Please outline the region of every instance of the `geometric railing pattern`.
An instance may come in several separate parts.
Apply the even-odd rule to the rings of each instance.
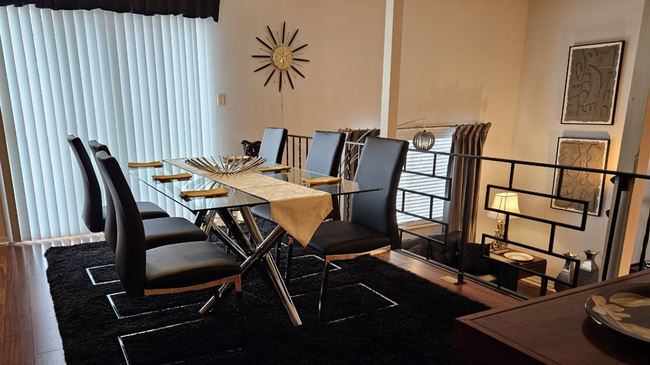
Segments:
[[[504,184],[486,183],[482,185],[484,198],[480,203],[485,211],[494,211],[505,215],[505,235],[498,240],[506,242],[509,246],[520,247],[550,257],[566,260],[573,260],[577,268],[581,260],[568,258],[555,251],[555,236],[558,228],[579,231],[585,231],[589,217],[588,210],[588,202],[580,199],[561,196],[559,191],[565,171],[587,172],[600,174],[620,183],[615,186],[625,191],[627,181],[632,179],[649,180],[650,176],[589,168],[570,167],[550,164],[485,157],[452,154],[440,152],[409,150],[409,153],[424,153],[433,156],[433,162],[429,171],[423,171],[420,166],[417,171],[409,170],[409,164],[405,166],[403,174],[419,175],[432,184],[443,184],[444,188],[433,194],[426,189],[411,188],[398,190],[401,203],[397,208],[399,213],[415,217],[438,227],[440,233],[447,234],[448,223],[444,217],[433,214],[434,203],[440,200],[450,205],[452,178],[447,171],[436,171],[436,161],[440,158],[460,159],[468,164],[480,164],[484,169],[487,162],[491,166],[498,165],[509,173],[502,179],[508,181]],[[560,221],[530,214],[514,213],[491,208],[489,199],[496,193],[506,191],[549,201],[558,200],[570,202],[579,207],[576,222]],[[536,246],[508,239],[508,231],[511,217],[527,220],[548,226],[548,240],[544,247]],[[557,191],[536,191],[522,188],[516,184],[515,177],[526,168],[541,168],[553,172],[557,180],[553,185]],[[289,135],[286,147],[284,162],[291,166],[302,167],[308,153],[311,137]],[[343,153],[341,173],[344,178],[353,178],[355,163],[363,146],[359,143],[347,142]],[[614,229],[610,229],[605,241],[601,271],[601,277],[605,280],[611,253]],[[541,278],[540,295],[545,295],[548,281],[557,281],[556,277],[529,270],[506,262],[504,265]],[[457,272],[458,282],[462,283],[466,275],[471,275],[463,271],[464,247],[467,243],[467,237],[463,237],[459,245],[459,268],[444,267]],[[616,227],[619,222],[618,212],[621,196],[620,192],[615,192],[609,222],[610,227]],[[409,211],[409,200],[416,199],[428,201],[430,208],[428,213]],[[646,233],[638,263],[640,269],[644,269],[645,258],[649,234]],[[444,241],[431,238],[403,228],[400,233],[430,240],[444,245]],[[497,238],[494,234],[482,233],[476,238],[482,246]],[[497,279],[497,283],[485,282],[497,289],[509,292],[514,295],[522,296],[504,288]],[[578,285],[578,274],[567,281],[562,281],[566,286],[574,287]],[[416,257],[434,265],[439,264],[428,257]],[[343,210],[342,219],[346,219],[345,200],[341,205]],[[488,254],[483,256],[487,259],[491,259]],[[471,202],[461,202],[466,205]]]

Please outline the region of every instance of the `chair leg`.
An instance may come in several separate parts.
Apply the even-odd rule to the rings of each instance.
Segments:
[[[282,244],[281,240],[277,242],[276,249],[276,264],[280,265],[279,264],[281,257],[281,248]]]
[[[245,320],[246,318],[245,310],[243,300],[242,287],[241,280],[241,276],[239,276],[235,282],[236,299],[238,308],[238,310],[240,313],[242,318]]]
[[[324,302],[326,298],[327,286],[329,270],[329,260],[325,257],[325,263],[323,273],[320,293],[319,302],[319,309],[318,320],[321,321],[324,316]]]
[[[205,303],[199,311],[200,314],[212,313],[215,309],[220,303],[220,297],[218,287],[214,287],[212,291],[213,292],[213,296]]]
[[[239,326],[241,330],[240,333],[241,337],[240,338],[242,346],[245,346],[249,337],[248,336],[246,322],[246,316],[243,299],[241,280],[241,276],[239,276],[234,284],[236,293],[237,309],[240,315],[239,318]]]
[[[293,248],[294,238],[290,236],[288,240],[287,249],[287,254],[285,274],[285,285],[288,285],[290,280],[291,263],[292,263]]]

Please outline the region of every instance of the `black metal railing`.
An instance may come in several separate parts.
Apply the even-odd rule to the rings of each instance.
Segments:
[[[448,234],[448,221],[441,216],[434,214],[433,208],[435,201],[441,201],[445,204],[452,204],[451,187],[453,180],[448,168],[445,175],[436,170],[436,160],[442,156],[463,161],[467,170],[472,170],[478,163],[484,171],[487,163],[505,166],[509,173],[500,177],[501,183],[486,183],[481,185],[484,189],[483,209],[505,215],[504,237],[498,237],[494,234],[480,233],[480,247],[491,245],[487,240],[499,240],[515,247],[523,248],[548,257],[572,261],[577,268],[580,262],[578,258],[570,258],[555,252],[556,232],[558,228],[576,231],[585,231],[589,217],[587,202],[579,199],[573,199],[561,196],[560,189],[564,172],[568,170],[600,174],[620,183],[614,185],[620,190],[627,190],[627,183],[635,179],[650,180],[650,176],[616,171],[564,166],[559,165],[488,157],[481,157],[429,151],[409,150],[409,153],[423,153],[433,155],[433,162],[430,172],[412,171],[406,164],[403,173],[417,175],[436,183],[444,182],[444,194],[433,194],[413,188],[399,188],[398,192],[402,198],[397,209],[399,213],[410,216],[436,227],[443,238],[435,238],[404,227],[399,228],[402,236],[407,235],[444,245]],[[582,206],[576,223],[570,223],[529,214],[516,213],[491,208],[489,203],[494,191],[508,191],[541,199],[569,201]],[[497,275],[496,282],[486,281],[479,276],[466,272],[465,267],[466,247],[470,239],[461,227],[461,239],[458,246],[458,265],[455,267],[442,264],[432,259],[428,253],[425,256],[404,252],[433,265],[442,266],[457,273],[457,281],[463,284],[465,275],[471,277],[495,288],[520,297],[524,296],[502,285],[502,275]],[[548,243],[543,247],[528,244],[509,239],[508,233],[512,216],[548,226]],[[557,177],[550,189],[540,191],[518,187],[516,176],[522,169],[533,167],[553,171]],[[516,273],[523,272],[530,276],[537,276],[541,279],[540,295],[546,295],[547,282],[557,282],[570,287],[578,287],[578,269],[570,281],[564,281],[550,275],[532,270],[507,261],[498,260],[482,250],[484,260],[498,261],[500,270],[510,270]],[[311,137],[289,135],[285,158],[287,164],[301,168],[307,156]],[[362,143],[347,142],[342,159],[341,175],[348,179],[353,178],[355,166],[362,148]],[[615,229],[611,228],[606,239],[601,271],[602,281],[607,278]],[[624,219],[618,219],[621,200],[621,192],[614,192],[613,197],[612,211],[609,217],[609,227],[617,227]],[[420,213],[409,211],[409,201],[417,197],[424,197],[428,199],[430,208],[428,214],[424,215]],[[638,264],[639,270],[645,269],[645,257],[650,227],[646,223],[646,231]],[[348,218],[346,201],[340,202],[343,209],[342,219]],[[474,202],[467,199],[462,203],[466,212]],[[470,219],[466,214],[462,227],[467,227]]]
[[[570,167],[559,165],[486,157],[482,157],[435,152],[411,150],[411,153],[425,153],[450,156],[456,159],[461,159],[468,165],[467,170],[472,170],[472,166],[478,162],[482,164],[486,162],[505,164],[508,170],[506,185],[490,184],[482,184],[485,188],[485,194],[483,202],[483,210],[492,211],[505,215],[505,232],[504,237],[483,233],[481,235],[481,246],[489,245],[488,239],[499,240],[515,247],[519,247],[551,257],[573,262],[576,269],[581,261],[576,258],[570,258],[554,251],[557,228],[579,231],[586,231],[588,216],[588,202],[580,199],[573,199],[561,196],[560,189],[564,172],[568,170],[601,174],[623,183],[615,184],[620,190],[627,190],[627,182],[633,179],[649,180],[650,176],[623,172],[588,168]],[[579,211],[579,222],[575,224],[545,218],[528,214],[516,213],[490,208],[489,199],[494,190],[505,191],[551,200],[559,200],[577,203],[583,208]],[[548,242],[545,247],[534,246],[508,239],[508,233],[511,217],[523,218],[549,227]],[[556,191],[547,192],[516,188],[515,175],[522,167],[531,167],[549,169],[555,172],[558,180],[552,185],[556,187]],[[606,239],[601,272],[603,281],[607,278],[614,237],[615,228],[620,221],[618,211],[621,204],[621,194],[615,193],[612,211],[609,217],[609,224],[611,228]],[[513,263],[501,261],[499,265],[509,267],[517,272],[521,271],[541,278],[540,295],[545,295],[548,280],[553,281],[572,287],[578,286],[578,268],[570,281],[564,281],[552,276],[525,268]],[[458,274],[458,282],[462,283],[465,276],[474,276],[464,271],[465,247],[468,243],[468,238],[462,236],[459,246],[459,263],[457,268],[451,268],[456,270]],[[639,270],[645,269],[645,258],[648,239],[647,234],[642,245],[642,249],[638,264]],[[418,217],[440,226],[443,233],[447,234],[447,221],[420,216]],[[502,290],[508,291],[515,295],[522,296],[517,293],[501,287],[501,276],[497,275],[497,283],[486,282],[486,284],[493,285]],[[436,240],[408,230],[401,229],[406,233],[433,241],[444,245],[443,240]],[[451,202],[451,198],[447,189],[445,196],[428,195],[433,200],[438,199]],[[483,257],[488,260],[497,260],[484,252]],[[401,209],[404,210],[408,204],[403,201]],[[471,202],[465,201],[466,212]],[[427,257],[426,261],[436,264],[436,262]],[[435,177],[435,172],[431,171],[430,178]],[[451,183],[452,176],[447,177]],[[409,172],[407,166],[404,172]],[[481,280],[478,276],[473,279]],[[420,192],[421,196],[427,194]]]
[[[302,136],[294,135],[288,135],[287,140],[285,146],[285,155],[284,159],[286,165],[295,167],[300,168],[304,167],[304,160],[306,163],[306,160],[310,145],[313,137]]]
[[[313,138],[304,136],[292,135],[288,135],[285,146],[284,163],[290,166],[300,168],[304,168],[309,151],[310,144]],[[351,180],[354,176],[354,171],[359,157],[363,148],[363,143],[353,142],[346,142],[343,149],[339,171],[339,175],[346,179]],[[339,207],[341,211],[341,219],[349,219],[350,210],[349,209],[350,197],[346,195],[339,197]]]

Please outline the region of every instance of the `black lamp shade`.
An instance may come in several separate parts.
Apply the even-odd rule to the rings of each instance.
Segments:
[[[415,134],[413,140],[413,144],[416,149],[421,150],[430,150],[434,146],[435,142],[435,138],[433,134],[424,130]]]

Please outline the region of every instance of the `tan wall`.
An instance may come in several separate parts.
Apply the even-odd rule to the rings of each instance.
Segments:
[[[480,1],[474,0],[447,1],[414,0],[405,2],[403,29],[400,94],[398,124],[426,117],[426,124],[444,125],[448,124],[484,122],[492,123],[484,150],[484,156],[509,158],[514,128],[525,34],[528,2],[519,0]],[[502,171],[486,167],[482,181],[505,184]],[[484,211],[479,211],[478,232],[492,233],[495,222],[484,218]],[[486,192],[481,191],[481,200]]]
[[[453,1],[407,0],[404,4],[398,123],[423,118],[430,124],[492,122],[484,154],[490,156],[553,163],[558,136],[611,138],[609,167],[616,166],[643,4],[643,0],[608,1],[604,0],[500,0],[496,1],[464,0]],[[295,0],[256,1],[250,0],[224,0],[222,4],[222,17],[215,28],[215,62],[214,90],[226,94],[226,105],[218,108],[215,132],[215,153],[239,153],[241,139],[259,139],[265,126],[284,126],[293,134],[310,135],[316,129],[334,130],[343,127],[372,127],[379,124],[380,113],[385,2],[373,0],[310,2]],[[613,126],[570,126],[559,123],[569,45],[626,39],[626,48],[618,98],[616,121]],[[303,55],[312,61],[303,68],[306,78],[296,80],[294,91],[285,84],[281,94],[273,82],[264,87],[265,75],[252,72],[260,63],[251,57],[261,46],[254,37],[267,38],[266,25],[278,31],[284,20],[290,32],[300,27],[299,41],[309,44]],[[602,251],[606,221],[604,217],[590,218],[587,233],[558,232],[556,252],[581,251],[588,248]],[[512,222],[513,238],[542,247],[548,239],[548,229],[521,220]],[[519,186],[548,192],[553,178],[549,171],[527,171],[517,177]],[[543,204],[522,198],[521,211],[535,212],[570,221],[578,215],[550,209],[547,202]],[[486,164],[482,183],[505,184],[507,169]],[[479,211],[479,232],[492,233],[495,223]],[[550,262],[550,275],[560,268],[562,262]]]
[[[226,94],[226,105],[218,108],[219,134],[215,134],[215,153],[241,153],[241,139],[255,140],[262,137],[264,126],[286,127],[290,134],[311,135],[315,129],[334,130],[347,127],[356,128],[378,126],[380,113],[385,2],[373,0],[342,0],[322,1],[278,0],[272,1],[226,0],[221,2],[221,18],[215,29],[215,91]],[[284,20],[291,34],[298,28],[297,42],[309,44],[301,56],[311,60],[300,69],[307,78],[294,80],[295,90],[288,83],[283,86],[283,91],[279,92],[277,83],[271,82],[265,87],[266,73],[253,71],[261,65],[252,55],[262,53],[257,37],[265,40],[268,34],[267,25],[273,30],[281,30]]]
[[[530,0],[529,7],[515,127],[512,142],[512,158],[540,162],[554,163],[558,137],[596,138],[607,138],[611,139],[608,168],[616,169],[629,93],[644,1],[640,0]],[[614,126],[588,125],[584,126],[566,125],[560,123],[569,47],[573,45],[595,43],[625,39],[625,49]],[[603,252],[607,222],[604,212],[609,206],[612,184],[607,181],[602,216],[588,218],[587,232],[573,232],[558,228],[555,251],[561,253],[569,251],[581,254],[580,259],[585,260],[584,250],[589,249]],[[512,224],[519,237],[530,243],[542,247],[548,242],[548,227],[518,221]],[[566,221],[575,221],[577,214],[550,209],[548,201],[537,201],[523,197],[520,202],[521,211],[533,211],[541,213],[548,218]],[[532,170],[520,176],[521,186],[539,191],[550,192],[553,179],[553,171]],[[549,262],[549,274],[555,274],[562,266],[561,260]],[[599,267],[602,259],[602,254],[597,257]]]
[[[527,1],[515,0],[482,1],[472,0],[448,1],[413,0],[405,2],[401,68],[400,98],[398,123],[424,118],[428,124],[489,122],[493,124],[485,148],[486,155],[505,157],[510,156],[510,143],[501,143],[512,139],[526,23]]]
[[[379,125],[384,35],[385,1],[368,0],[315,2],[280,0],[270,2],[227,0],[222,2],[222,16],[215,30],[215,90],[226,95],[226,105],[217,109],[219,133],[215,133],[215,153],[239,153],[241,139],[260,139],[264,126],[284,126],[293,134],[309,135],[316,129],[373,127]],[[519,0],[478,1],[474,0],[449,1],[407,0],[404,4],[398,123],[423,118],[434,124],[489,122],[493,124],[484,152],[488,156],[510,157],[526,26],[528,2]],[[303,56],[312,61],[304,67],[306,79],[297,79],[295,90],[288,89],[286,84],[282,93],[277,91],[277,84],[271,83],[264,88],[265,75],[252,72],[260,64],[250,56],[262,47],[254,37],[266,38],[266,25],[278,30],[284,20],[290,29],[300,28],[300,41],[309,43]],[[486,170],[488,179],[501,179],[500,171]],[[481,219],[478,223],[490,231],[494,222]],[[216,50],[229,50],[226,54]]]

